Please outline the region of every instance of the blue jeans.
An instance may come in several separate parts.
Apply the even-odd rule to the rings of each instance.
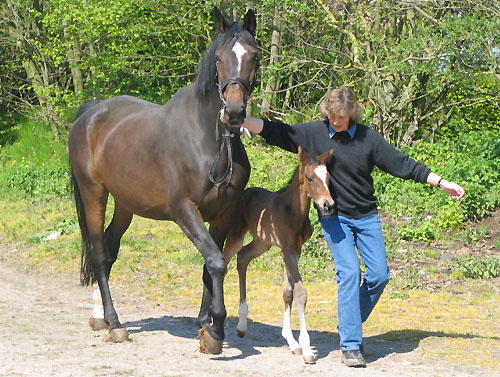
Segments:
[[[380,297],[389,280],[390,275],[387,260],[384,240],[382,232],[380,219],[377,213],[369,216],[357,219],[352,219],[342,216],[331,216],[320,219],[324,235],[333,256],[337,272],[336,277],[338,284],[338,314],[340,345],[341,350],[357,350],[362,342],[362,323],[366,321]],[[361,270],[357,250],[366,267],[363,282],[361,285]]]

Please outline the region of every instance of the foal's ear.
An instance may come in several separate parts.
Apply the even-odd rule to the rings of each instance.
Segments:
[[[329,163],[333,155],[334,150],[332,149],[334,148],[330,148],[327,152],[325,152],[319,156],[318,155],[318,159],[322,162],[326,164]]]
[[[254,11],[250,8],[245,15],[243,23],[245,28],[251,35],[255,37],[256,25],[256,17]]]
[[[301,164],[305,164],[310,161],[310,157],[306,150],[300,145],[298,146],[299,162],[300,160]]]
[[[218,6],[214,6],[214,8],[212,14],[216,29],[223,33],[226,31],[229,25],[227,21],[225,19],[222,13],[217,7]]]

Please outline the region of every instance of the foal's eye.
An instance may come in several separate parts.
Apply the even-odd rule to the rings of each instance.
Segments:
[[[313,178],[309,176],[308,175],[307,179],[309,183],[312,183],[313,182]]]

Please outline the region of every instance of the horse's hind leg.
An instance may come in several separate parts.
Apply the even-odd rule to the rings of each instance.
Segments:
[[[104,320],[108,324],[110,331],[110,340],[116,342],[122,342],[130,340],[127,332],[121,324],[113,304],[109,287],[108,280],[110,268],[109,265],[109,255],[105,247],[104,234],[104,217],[108,195],[107,190],[102,186],[98,184],[91,184],[84,187],[80,187],[83,203],[84,203],[87,226],[90,240],[90,250],[87,251],[87,255],[90,259],[90,263],[94,277],[98,283],[104,308]]]
[[[302,354],[305,364],[315,364],[315,359],[310,344],[310,339],[307,330],[305,315],[305,311],[307,300],[307,291],[302,281],[298,268],[298,261],[300,253],[292,248],[290,249],[283,249],[283,256],[285,263],[285,272],[283,296],[285,307],[282,335],[287,341],[292,352],[296,354]],[[291,311],[292,301],[295,301],[299,316],[300,326],[299,343],[294,339],[291,327]]]
[[[125,209],[117,204],[115,204],[115,209],[112,221],[106,230],[104,236],[104,243],[108,254],[107,257],[107,277],[109,281],[110,272],[113,264],[116,261],[120,245],[120,241],[122,236],[128,228],[131,222],[133,215]],[[92,329],[97,331],[100,330],[107,329],[108,325],[104,319],[104,308],[102,302],[100,290],[96,285],[93,295],[94,306],[92,315],[89,319],[89,323]]]
[[[240,299],[240,303],[238,312],[239,316],[239,321],[237,327],[237,332],[239,337],[245,337],[248,327],[248,307],[246,299],[246,281],[247,269],[250,262],[270,249],[270,245],[259,242],[255,239],[247,245],[238,253],[237,268],[239,277]]]

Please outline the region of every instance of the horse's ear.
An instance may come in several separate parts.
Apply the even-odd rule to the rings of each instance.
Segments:
[[[300,145],[298,147],[299,160],[301,163],[302,164],[306,164],[310,161],[310,157],[305,149]]]
[[[327,163],[329,163],[333,155],[334,149],[332,148],[331,147],[328,151],[323,153],[322,155],[318,156],[318,159],[322,162],[326,164]]]
[[[225,19],[222,13],[215,5],[212,13],[213,17],[213,20],[215,24],[216,29],[223,33],[226,31],[229,25],[227,21]]]
[[[243,23],[245,28],[251,35],[255,37],[256,27],[256,17],[254,11],[250,8],[245,15]]]

